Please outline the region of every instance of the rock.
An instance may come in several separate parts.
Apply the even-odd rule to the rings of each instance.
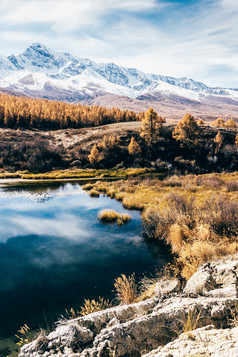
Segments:
[[[208,333],[211,339],[211,351],[216,345],[216,331],[221,335],[221,341],[229,335],[227,331],[231,330],[231,336],[224,345],[233,350],[232,340],[237,337],[237,330],[230,328],[230,320],[238,302],[237,296],[238,256],[235,256],[202,265],[186,285],[184,291],[179,291],[180,285],[178,279],[160,281],[156,288],[156,297],[135,304],[114,307],[69,321],[62,321],[52,333],[22,347],[19,357],[47,355],[49,351],[50,356],[91,357],[108,357],[114,355],[118,357],[135,356],[141,356],[142,351],[153,351],[148,356],[178,356],[193,356],[196,351],[201,351],[200,355],[205,356],[205,346],[199,339],[200,334],[205,339]],[[211,326],[193,333],[184,334],[178,338],[178,336],[184,329],[189,319],[194,328],[198,326]],[[224,350],[220,341],[218,345],[222,355]],[[238,345],[234,339],[234,354]],[[221,331],[221,326],[227,329]],[[176,354],[176,349],[181,352]],[[179,343],[182,347],[178,348]]]
[[[238,274],[238,259],[228,258],[220,260],[205,264],[198,268],[197,272],[189,279],[185,287],[184,292],[188,294],[201,294],[214,297],[219,296],[237,298]]]
[[[237,327],[230,329],[217,329],[213,326],[209,326],[204,328],[200,328],[193,331],[182,334],[177,339],[163,347],[159,347],[159,348],[147,354],[143,355],[143,357],[177,357],[200,356],[229,357],[238,357],[238,343],[235,341],[238,341],[238,329]]]
[[[216,282],[212,274],[213,272],[212,268],[211,268],[209,263],[206,263],[208,264],[202,266],[202,267],[198,268],[197,272],[189,279],[185,287],[184,291],[188,294],[199,294],[203,293],[204,294],[209,291],[215,289],[217,286]]]
[[[161,279],[156,285],[154,290],[156,295],[159,296],[165,296],[172,293],[177,292],[180,290],[180,283],[178,279]]]

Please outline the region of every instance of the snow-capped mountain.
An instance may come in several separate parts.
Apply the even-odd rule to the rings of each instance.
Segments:
[[[16,56],[12,55],[8,57],[0,57],[0,87],[9,90],[22,93],[28,95],[53,99],[63,99],[74,102],[80,101],[91,102],[95,98],[108,94],[130,98],[134,100],[161,100],[161,97],[178,101],[178,98],[195,103],[211,103],[211,98],[216,101],[228,103],[234,105],[238,105],[238,89],[212,88],[188,78],[176,78],[154,74],[148,74],[134,68],[125,68],[112,63],[97,63],[89,59],[81,58],[72,55],[68,53],[58,52],[52,50],[39,43],[34,43],[21,54]]]

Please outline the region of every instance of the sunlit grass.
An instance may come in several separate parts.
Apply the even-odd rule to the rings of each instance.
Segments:
[[[161,181],[157,179],[139,179],[123,180],[111,182],[98,182],[93,185],[94,189],[111,197],[121,201],[125,208],[142,210],[142,221],[148,237],[154,239],[162,239],[171,245],[172,251],[177,255],[177,261],[181,267],[182,275],[187,279],[194,273],[199,265],[205,262],[221,256],[238,252],[238,193],[237,188],[238,172],[217,174],[177,176],[169,177]]]
[[[128,169],[102,169],[98,170],[94,169],[73,169],[57,170],[49,172],[43,173],[31,173],[27,171],[5,172],[7,171],[0,172],[0,179],[15,178],[36,180],[53,179],[75,179],[79,178],[84,179],[102,179],[125,178],[132,177],[134,176],[149,175],[156,170],[149,168],[130,168]]]
[[[110,224],[117,223],[118,225],[122,225],[127,223],[131,221],[131,217],[130,215],[125,213],[120,214],[113,210],[104,210],[100,212],[99,211],[98,218],[102,223],[106,223]]]

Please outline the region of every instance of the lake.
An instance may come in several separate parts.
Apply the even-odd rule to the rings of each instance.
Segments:
[[[32,329],[49,326],[63,314],[66,308],[79,308],[85,299],[103,297],[112,299],[116,296],[113,291],[113,281],[123,273],[127,275],[135,272],[138,279],[145,273],[155,272],[155,268],[166,263],[168,259],[168,252],[165,247],[146,243],[143,237],[143,229],[139,212],[130,211],[132,218],[131,222],[124,226],[110,225],[103,225],[97,218],[99,212],[103,209],[113,209],[121,213],[129,212],[120,203],[107,197],[91,198],[78,183],[43,183],[45,184],[18,186],[0,186],[0,338],[8,337],[14,335],[20,326],[27,323]]]

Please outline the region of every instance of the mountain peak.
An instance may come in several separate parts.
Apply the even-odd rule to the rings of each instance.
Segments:
[[[24,52],[23,55],[28,54],[32,55],[32,52],[39,56],[47,54],[52,56],[53,51],[48,48],[42,44],[37,42],[36,43],[32,43]]]
[[[47,49],[47,47],[39,42],[35,42],[31,44],[30,47],[33,48],[38,48]]]

